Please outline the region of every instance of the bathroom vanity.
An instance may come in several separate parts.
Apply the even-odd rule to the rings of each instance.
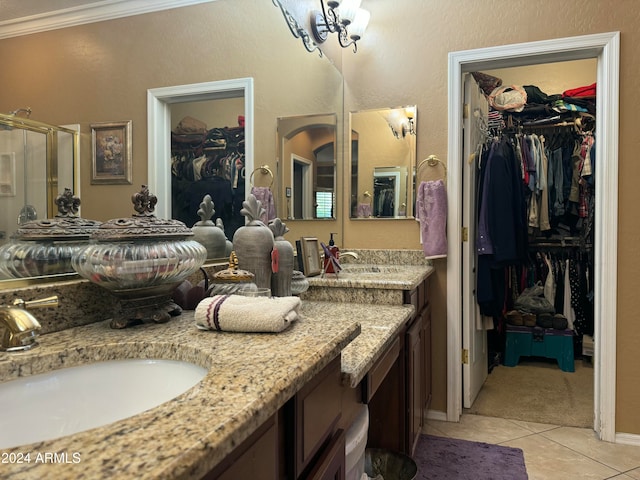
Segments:
[[[430,276],[434,272],[432,267],[421,263],[421,259],[406,251],[364,251],[358,255],[358,263],[344,265],[341,274],[310,278],[310,289],[301,296],[306,299],[364,303],[377,306],[392,305],[411,307],[412,312],[387,340],[386,344],[377,349],[377,362],[360,371],[367,373],[361,378],[352,378],[352,388],[362,388],[362,401],[368,405],[370,418],[368,447],[384,448],[412,455],[423,425],[424,417],[431,400],[431,308]],[[343,351],[343,358],[348,357],[350,348],[358,344],[359,337]]]
[[[404,281],[387,278],[400,302],[389,304],[302,299],[301,320],[279,334],[222,333],[196,330],[192,312],[186,312],[165,324],[146,324],[123,330],[111,329],[107,320],[40,335],[40,345],[29,352],[17,354],[0,353],[0,382],[63,367],[119,358],[165,358],[192,362],[209,370],[200,384],[173,399],[140,414],[107,425],[57,439],[1,450],[10,459],[30,452],[31,462],[2,464],[2,471],[17,478],[260,478],[333,478],[345,469],[345,433],[362,403],[368,403],[370,414],[369,445],[409,451],[420,428],[429,389],[428,348],[429,329],[428,280],[432,267],[412,264],[393,274]],[[37,453],[56,452],[55,462],[33,462]],[[70,301],[61,285],[56,287],[61,306]],[[46,289],[30,287],[19,293],[40,296]],[[45,311],[39,317],[51,317]]]

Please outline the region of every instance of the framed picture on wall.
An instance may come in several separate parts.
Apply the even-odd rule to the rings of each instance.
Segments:
[[[0,196],[16,196],[16,184],[15,161],[15,152],[8,152],[4,153],[0,153]]]
[[[321,272],[321,262],[318,239],[314,237],[301,237],[301,246],[305,276],[309,277],[319,275]]]
[[[92,171],[91,184],[132,184],[132,139],[131,134],[132,122],[130,121],[97,123],[91,124],[92,140]]]

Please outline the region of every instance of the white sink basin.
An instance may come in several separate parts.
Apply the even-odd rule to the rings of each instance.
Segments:
[[[57,438],[108,424],[137,414],[175,398],[200,382],[207,372],[205,368],[187,362],[171,360],[129,359],[106,361],[55,370],[49,372],[0,383],[0,449]]]

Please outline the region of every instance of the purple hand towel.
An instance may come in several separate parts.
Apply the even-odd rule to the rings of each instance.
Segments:
[[[275,219],[276,217],[275,205],[273,195],[269,187],[252,187],[251,192],[255,197],[255,198],[261,202],[262,208],[264,208],[265,212],[260,219],[265,225],[271,220]]]
[[[447,195],[445,185],[443,179],[421,182],[418,188],[416,206],[416,218],[420,224],[420,239],[425,257],[430,259],[447,257],[447,242],[446,231],[447,209]]]

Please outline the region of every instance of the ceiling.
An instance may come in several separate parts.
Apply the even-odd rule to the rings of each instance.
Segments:
[[[87,4],[98,3],[102,4],[109,3],[116,3],[120,0],[113,1],[95,0],[0,0],[0,22],[36,15],[47,13],[64,9],[87,5]]]
[[[209,2],[215,0],[0,0],[0,39],[100,21],[180,7],[190,5]]]

